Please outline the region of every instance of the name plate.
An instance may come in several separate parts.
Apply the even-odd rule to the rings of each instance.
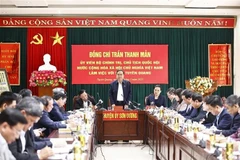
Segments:
[[[138,120],[138,111],[103,111],[103,121],[121,121],[125,120],[129,121],[130,120],[134,120],[134,121]]]

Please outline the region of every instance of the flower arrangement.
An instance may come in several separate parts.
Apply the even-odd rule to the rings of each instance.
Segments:
[[[61,71],[33,71],[30,78],[29,82],[31,87],[42,86],[50,86],[55,87],[60,85],[61,83],[64,87],[67,84],[66,79],[66,75]]]
[[[202,77],[198,76],[194,78],[189,81],[190,82],[190,86],[192,90],[201,94],[204,95],[208,94],[214,83],[215,82],[211,79],[207,77]]]

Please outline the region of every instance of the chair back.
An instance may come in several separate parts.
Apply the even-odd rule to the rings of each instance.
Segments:
[[[147,104],[147,100],[149,96],[153,95],[153,93],[149,94],[149,95],[145,97],[144,102],[144,106],[148,105]]]
[[[76,96],[74,96],[73,99],[73,111],[75,109],[76,101],[79,97],[78,95]]]

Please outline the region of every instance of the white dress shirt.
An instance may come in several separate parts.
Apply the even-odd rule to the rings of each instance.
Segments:
[[[88,107],[88,101],[83,101],[83,105],[85,109],[86,108]]]
[[[8,145],[6,141],[2,135],[0,133],[0,149],[1,147],[0,152],[0,160],[16,160],[14,156],[13,156],[11,151],[9,150]]]
[[[123,94],[123,90],[122,83],[118,83],[118,87],[117,96],[117,101],[123,101],[124,99]]]
[[[22,146],[22,154],[25,150],[26,142],[25,133],[27,132],[21,131],[20,134],[20,138]]]
[[[216,116],[216,124],[219,125],[219,119],[220,115],[224,109],[222,106],[220,113]],[[217,126],[216,125],[216,127],[217,127]]]

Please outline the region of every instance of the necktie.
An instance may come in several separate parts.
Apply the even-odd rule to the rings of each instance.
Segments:
[[[216,123],[218,127],[219,121],[219,116],[217,116],[216,118],[216,122],[218,123]]]
[[[190,105],[187,105],[186,113],[188,113],[190,109]]]

